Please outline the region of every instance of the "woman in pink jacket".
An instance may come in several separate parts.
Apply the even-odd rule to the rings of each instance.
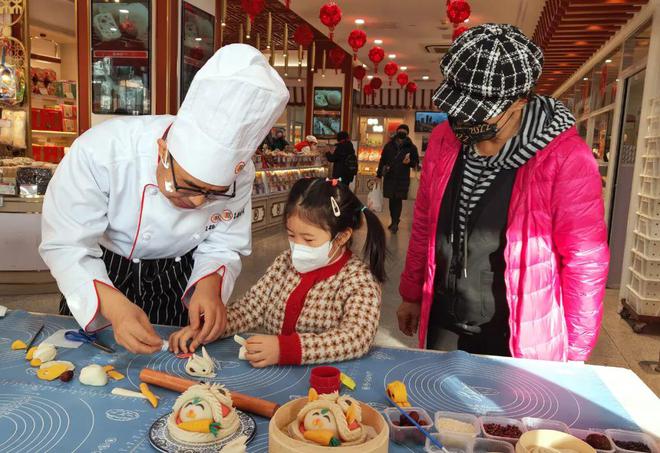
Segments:
[[[518,29],[509,25],[488,24],[472,28],[459,36],[440,64],[446,80],[433,97],[437,105],[450,119],[432,132],[424,162],[406,263],[399,290],[404,301],[398,311],[399,327],[409,337],[418,331],[420,346],[439,350],[460,349],[475,353],[564,361],[586,361],[596,341],[602,317],[602,306],[609,259],[599,172],[590,151],[576,131],[572,114],[557,100],[531,94],[543,66],[543,52]]]

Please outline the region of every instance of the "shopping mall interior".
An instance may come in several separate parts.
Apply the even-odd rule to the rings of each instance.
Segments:
[[[566,390],[552,374],[573,376],[558,364],[535,373],[550,380],[547,388],[537,383],[530,396],[513,389],[517,402],[482,411],[519,418],[526,416],[560,420],[572,428],[627,428],[660,438],[660,148],[660,0],[417,0],[410,2],[366,0],[134,0],[0,0],[0,21],[3,25],[0,100],[0,304],[10,311],[0,321],[0,358],[12,367],[13,316],[44,316],[45,329],[34,345],[65,324],[59,314],[65,288],[41,249],[46,203],[49,184],[83,133],[87,136],[106,122],[152,115],[176,115],[202,66],[223,48],[240,42],[257,48],[286,85],[290,100],[252,156],[255,172],[251,201],[251,254],[242,257],[229,305],[247,293],[268,272],[273,261],[291,246],[286,223],[288,191],[302,178],[328,178],[331,185],[338,166],[335,147],[351,143],[358,160],[350,188],[385,227],[387,257],[378,325],[371,356],[406,363],[406,354],[422,354],[417,335],[407,336],[400,328],[405,281],[410,280],[411,255],[430,248],[422,241],[427,226],[417,219],[431,214],[433,153],[441,152],[437,137],[453,129],[452,114],[438,107],[435,91],[451,82],[441,69],[442,58],[478,27],[489,23],[514,25],[543,51],[542,71],[530,92],[559,100],[573,116],[577,136],[592,153],[575,175],[597,171],[602,196],[597,202],[604,247],[609,248],[607,273],[602,275],[600,289],[588,285],[592,274],[561,274],[573,266],[562,259],[561,242],[544,244],[550,249],[554,291],[535,298],[525,284],[512,293],[510,280],[506,296],[537,304],[547,297],[562,316],[552,341],[562,336],[568,356],[524,355],[522,346],[511,346],[513,357],[568,361],[602,379],[591,387],[611,393],[638,426],[585,425],[592,415],[570,416],[557,386],[576,400],[589,394]],[[0,451],[86,451],[102,449],[63,430],[62,441],[46,436],[51,444],[2,447],[3,438],[22,439],[12,426],[11,387],[27,377],[36,386],[35,373],[23,361],[10,372],[0,371]],[[420,356],[401,377],[413,401],[432,415],[436,409],[466,413],[450,379],[434,379],[431,365],[424,377],[416,377],[417,366],[434,357]],[[306,386],[281,394],[264,391],[289,377],[289,367],[254,375],[243,362],[240,376],[233,373],[230,359],[218,358],[217,382],[249,394],[252,385],[265,398],[282,404],[292,395],[306,395]],[[571,343],[592,334],[571,317],[566,286],[584,284],[572,297],[602,300],[602,322],[595,321],[597,339],[587,355],[571,359]],[[401,125],[406,125],[419,162],[406,160],[407,193],[395,197],[381,191],[393,167],[383,161],[386,147],[396,142]],[[123,386],[139,392],[137,370],[124,362],[157,367],[157,359],[134,359],[108,328],[98,335],[124,355],[83,358],[80,364],[112,364],[129,378]],[[397,375],[396,368],[366,370],[358,360],[336,365],[366,391]],[[138,441],[125,434],[94,434],[89,438],[116,451],[153,451],[142,425]],[[314,451],[283,445],[258,418],[256,439],[250,451],[289,451]],[[465,388],[488,401],[498,401],[503,387],[472,382],[458,365],[454,374]],[[436,266],[423,255],[418,277],[420,300],[437,299],[432,276]],[[354,231],[351,248],[357,257],[368,239],[366,226]],[[516,404],[538,405],[539,391],[550,394],[547,409],[516,409]],[[145,195],[141,184],[133,195],[140,210],[123,214],[141,219]],[[553,239],[564,211],[560,205],[549,212]],[[415,393],[415,385],[446,396],[437,403]],[[392,219],[390,198],[404,199],[399,223]],[[508,333],[512,345],[523,321],[510,315]],[[439,451],[416,446],[401,447],[392,436],[390,451]],[[307,385],[307,367],[297,367],[291,376]],[[135,247],[147,234],[138,230],[126,232]],[[611,432],[618,452],[659,450],[622,448]],[[102,154],[109,145],[99,140],[92,151]],[[73,211],[75,207],[52,203],[51,210]],[[87,252],[101,263],[97,242]],[[565,232],[579,243],[583,229]],[[576,204],[584,187],[573,181]],[[230,339],[220,341],[216,354],[229,348]],[[599,319],[600,309],[592,307],[585,316]],[[232,210],[224,210],[220,222],[232,221]],[[161,370],[184,371],[174,361]],[[479,448],[471,446],[449,450],[471,453]],[[574,253],[589,256],[593,243]],[[533,327],[551,330],[554,320]],[[58,356],[67,361],[68,350],[58,348]],[[349,139],[337,141],[340,131],[347,131]],[[80,181],[61,181],[56,182],[75,187]],[[593,265],[588,258],[580,264],[586,269]],[[432,312],[429,330],[439,317]]]

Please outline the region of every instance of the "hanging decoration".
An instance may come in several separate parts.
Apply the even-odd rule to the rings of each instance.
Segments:
[[[335,70],[336,75],[341,67],[347,54],[338,46],[336,46],[329,51],[329,57],[332,64]]]
[[[305,48],[309,47],[314,39],[314,35],[312,30],[307,24],[303,24],[299,26],[295,30],[293,37],[296,44]]]
[[[470,17],[471,11],[470,6],[466,0],[450,0],[446,7],[447,16],[451,23],[456,24],[461,24]]]
[[[384,52],[383,48],[382,48],[378,46],[374,46],[374,47],[370,49],[368,56],[370,60],[373,64],[374,62],[375,72],[377,75],[378,71],[378,66],[380,62],[382,62],[385,56],[385,52]]]
[[[257,16],[264,10],[265,6],[265,0],[241,0],[241,4],[243,9],[248,15],[250,17],[250,21],[253,23],[256,16]]]
[[[385,65],[384,70],[385,74],[389,77],[389,84],[391,87],[392,83],[392,80],[394,76],[398,71],[399,67],[398,66],[395,62],[391,61],[392,62],[389,62]]]
[[[382,86],[383,82],[382,79],[378,77],[374,77],[371,81],[370,84],[373,88],[375,90],[379,90]]]
[[[288,61],[289,39],[288,24],[286,23],[284,24],[283,45],[284,70],[284,74],[286,78],[288,75]]]
[[[250,15],[246,16],[246,39],[250,39],[252,24],[252,20],[250,16],[248,16]]]
[[[266,47],[267,49],[271,49],[272,41],[272,13],[270,12],[268,13],[267,30],[267,34],[266,38],[267,40]]]
[[[360,29],[355,29],[349,34],[348,41],[349,44],[353,50],[354,54],[354,61],[357,61],[358,53],[359,49],[365,45],[367,41],[367,37],[366,32]]]
[[[355,66],[353,69],[353,74],[354,78],[358,80],[360,84],[360,87],[362,87],[362,82],[363,80],[366,76],[366,70],[363,66],[359,65],[361,66]]]
[[[311,65],[308,65],[310,69],[311,72],[315,72],[316,68],[316,42],[314,41],[312,42],[311,57]]]
[[[459,27],[455,27],[452,36],[452,40],[454,41],[463,33],[468,30],[468,28],[464,26],[457,26]]]
[[[409,82],[406,87],[406,90],[408,94],[412,95],[413,99],[417,90],[417,84],[414,82]]]
[[[326,62],[327,53],[325,49],[323,50],[322,59],[322,77],[325,78]]]
[[[342,12],[340,7],[334,1],[330,1],[321,7],[319,17],[322,23],[329,29],[330,33],[329,37],[331,41],[333,40],[335,27],[339,24],[342,18]]]
[[[372,85],[370,84],[366,84],[363,89],[364,92],[366,96],[370,96],[374,94],[374,89]]]
[[[407,85],[409,81],[409,77],[407,73],[403,72],[402,72],[398,74],[397,79],[397,83],[401,86],[399,87],[403,88]]]

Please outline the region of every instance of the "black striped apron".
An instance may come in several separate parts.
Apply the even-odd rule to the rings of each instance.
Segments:
[[[105,264],[109,277],[116,289],[123,293],[128,299],[144,310],[153,324],[184,326],[188,324],[188,312],[181,300],[191,274],[194,263],[193,254],[194,250],[179,258],[170,258],[151,260],[129,260],[102,247],[103,253],[102,258]],[[72,315],[63,297],[60,303],[60,314],[71,316]]]

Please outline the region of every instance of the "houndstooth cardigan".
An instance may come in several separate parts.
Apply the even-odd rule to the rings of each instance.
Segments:
[[[380,318],[381,287],[362,260],[348,252],[337,262],[325,268],[300,275],[292,266],[290,250],[279,255],[262,278],[241,298],[228,307],[228,323],[225,335],[230,336],[237,333],[259,331],[271,335],[278,335],[280,346],[280,365],[312,364],[347,360],[360,357],[367,353],[374,341]],[[296,302],[296,293],[300,296]]]

